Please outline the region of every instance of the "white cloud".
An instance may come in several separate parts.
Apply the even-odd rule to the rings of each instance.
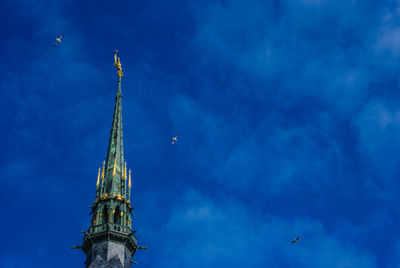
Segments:
[[[348,240],[339,240],[334,236],[326,233],[322,224],[317,220],[302,218],[296,218],[292,220],[284,219],[267,215],[261,216],[254,215],[243,205],[235,201],[227,200],[222,204],[218,205],[196,192],[189,190],[184,197],[182,204],[175,208],[167,223],[167,232],[161,254],[161,258],[156,266],[170,267],[286,267],[289,263],[298,267],[374,267],[374,259],[361,250],[355,248]],[[303,235],[298,243],[294,246],[290,245],[291,240],[299,234]]]
[[[397,200],[398,190],[396,179],[400,162],[396,156],[400,150],[400,142],[399,138],[400,134],[400,106],[398,102],[393,100],[387,101],[376,99],[371,99],[364,107],[354,122],[359,132],[359,139],[358,150],[363,157],[366,164],[374,172],[370,172],[368,177],[364,179],[365,184],[376,194],[385,199],[392,199]]]

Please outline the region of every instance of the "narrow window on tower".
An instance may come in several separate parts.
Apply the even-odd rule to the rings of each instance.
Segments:
[[[119,206],[117,206],[115,210],[114,219],[114,223],[119,224],[121,224],[121,211]]]
[[[107,223],[108,221],[108,209],[106,204],[103,209],[103,223]]]

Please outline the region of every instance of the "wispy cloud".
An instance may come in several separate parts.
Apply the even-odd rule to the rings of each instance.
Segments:
[[[184,196],[182,205],[178,206],[167,222],[167,233],[164,238],[166,242],[162,249],[161,261],[157,261],[158,265],[196,267],[207,267],[224,266],[239,267],[243,266],[256,267],[273,264],[275,268],[290,265],[320,267],[355,267],[360,265],[364,267],[374,267],[374,258],[356,249],[347,240],[338,240],[325,232],[323,225],[319,221],[305,218],[297,218],[291,221],[284,220],[270,215],[253,216],[244,205],[231,200],[218,205],[200,195],[195,191],[189,190]],[[301,234],[301,241],[295,246],[290,245],[291,240]],[[170,259],[171,253],[175,257]]]
[[[40,234],[48,259],[63,256],[65,268],[82,264],[82,255],[70,255],[69,247],[81,240],[79,231],[89,224],[88,206],[93,199],[97,168],[105,156],[111,120],[116,81],[112,58],[114,49],[119,49],[125,75],[122,83],[125,156],[134,175],[134,199],[137,215],[134,225],[141,243],[150,247],[150,251],[143,253],[136,258],[147,267],[289,267],[382,267],[398,265],[395,232],[398,225],[398,147],[399,104],[398,2],[311,0],[272,1],[233,1],[211,2],[170,2],[117,3],[69,1],[49,4],[44,2],[1,2],[0,7],[7,12],[1,17],[0,72],[2,127],[0,179],[5,190],[1,198],[6,216],[13,219],[19,237],[32,242]],[[0,248],[2,265],[20,265],[19,248],[9,234]],[[62,32],[66,35],[62,47],[52,48],[53,38]],[[289,243],[299,233],[304,236],[298,245],[290,248]],[[32,256],[32,262],[20,264],[32,267],[41,262],[37,256]],[[171,146],[170,138],[178,133],[180,137],[176,146]],[[20,209],[29,205],[25,215],[21,220]],[[54,244],[55,229],[60,237]]]

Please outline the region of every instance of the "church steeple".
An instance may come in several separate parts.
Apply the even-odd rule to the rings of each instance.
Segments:
[[[105,165],[105,178],[102,183],[100,193],[100,198],[106,194],[110,194],[115,196],[127,197],[127,191],[126,182],[124,176],[124,167],[125,163],[124,158],[123,135],[122,124],[122,107],[121,102],[122,98],[121,87],[121,78],[123,77],[118,75],[118,87],[115,99],[114,113],[113,118],[106,160]]]
[[[121,80],[123,76],[121,64],[116,51],[114,57],[114,64],[117,69],[118,81],[117,94],[116,92],[114,111],[107,153],[106,158],[98,172],[96,187],[96,194],[91,211],[92,216],[91,225],[88,231],[84,233],[83,243],[81,247],[87,256],[86,267],[92,268],[97,267],[109,267],[112,263],[113,267],[131,267],[131,258],[138,249],[146,248],[137,246],[137,241],[132,226],[133,207],[130,200],[130,194],[131,184],[129,171],[129,182],[127,182],[127,165],[124,159],[124,153],[122,123],[122,105]]]

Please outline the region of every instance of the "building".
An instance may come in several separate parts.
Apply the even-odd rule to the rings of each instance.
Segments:
[[[122,126],[122,109],[121,102],[122,98],[121,87],[121,80],[123,76],[121,64],[116,51],[114,64],[117,69],[118,79],[118,86],[115,101],[114,113],[106,159],[98,172],[95,200],[90,207],[92,216],[91,225],[86,233],[84,230],[83,245],[72,248],[81,248],[86,255],[86,267],[91,268],[103,267],[122,268],[131,267],[132,258],[136,250],[145,248],[137,245],[137,241],[132,226],[133,208],[130,195],[132,183],[130,169],[128,176],[127,164],[124,159],[123,133]]]

